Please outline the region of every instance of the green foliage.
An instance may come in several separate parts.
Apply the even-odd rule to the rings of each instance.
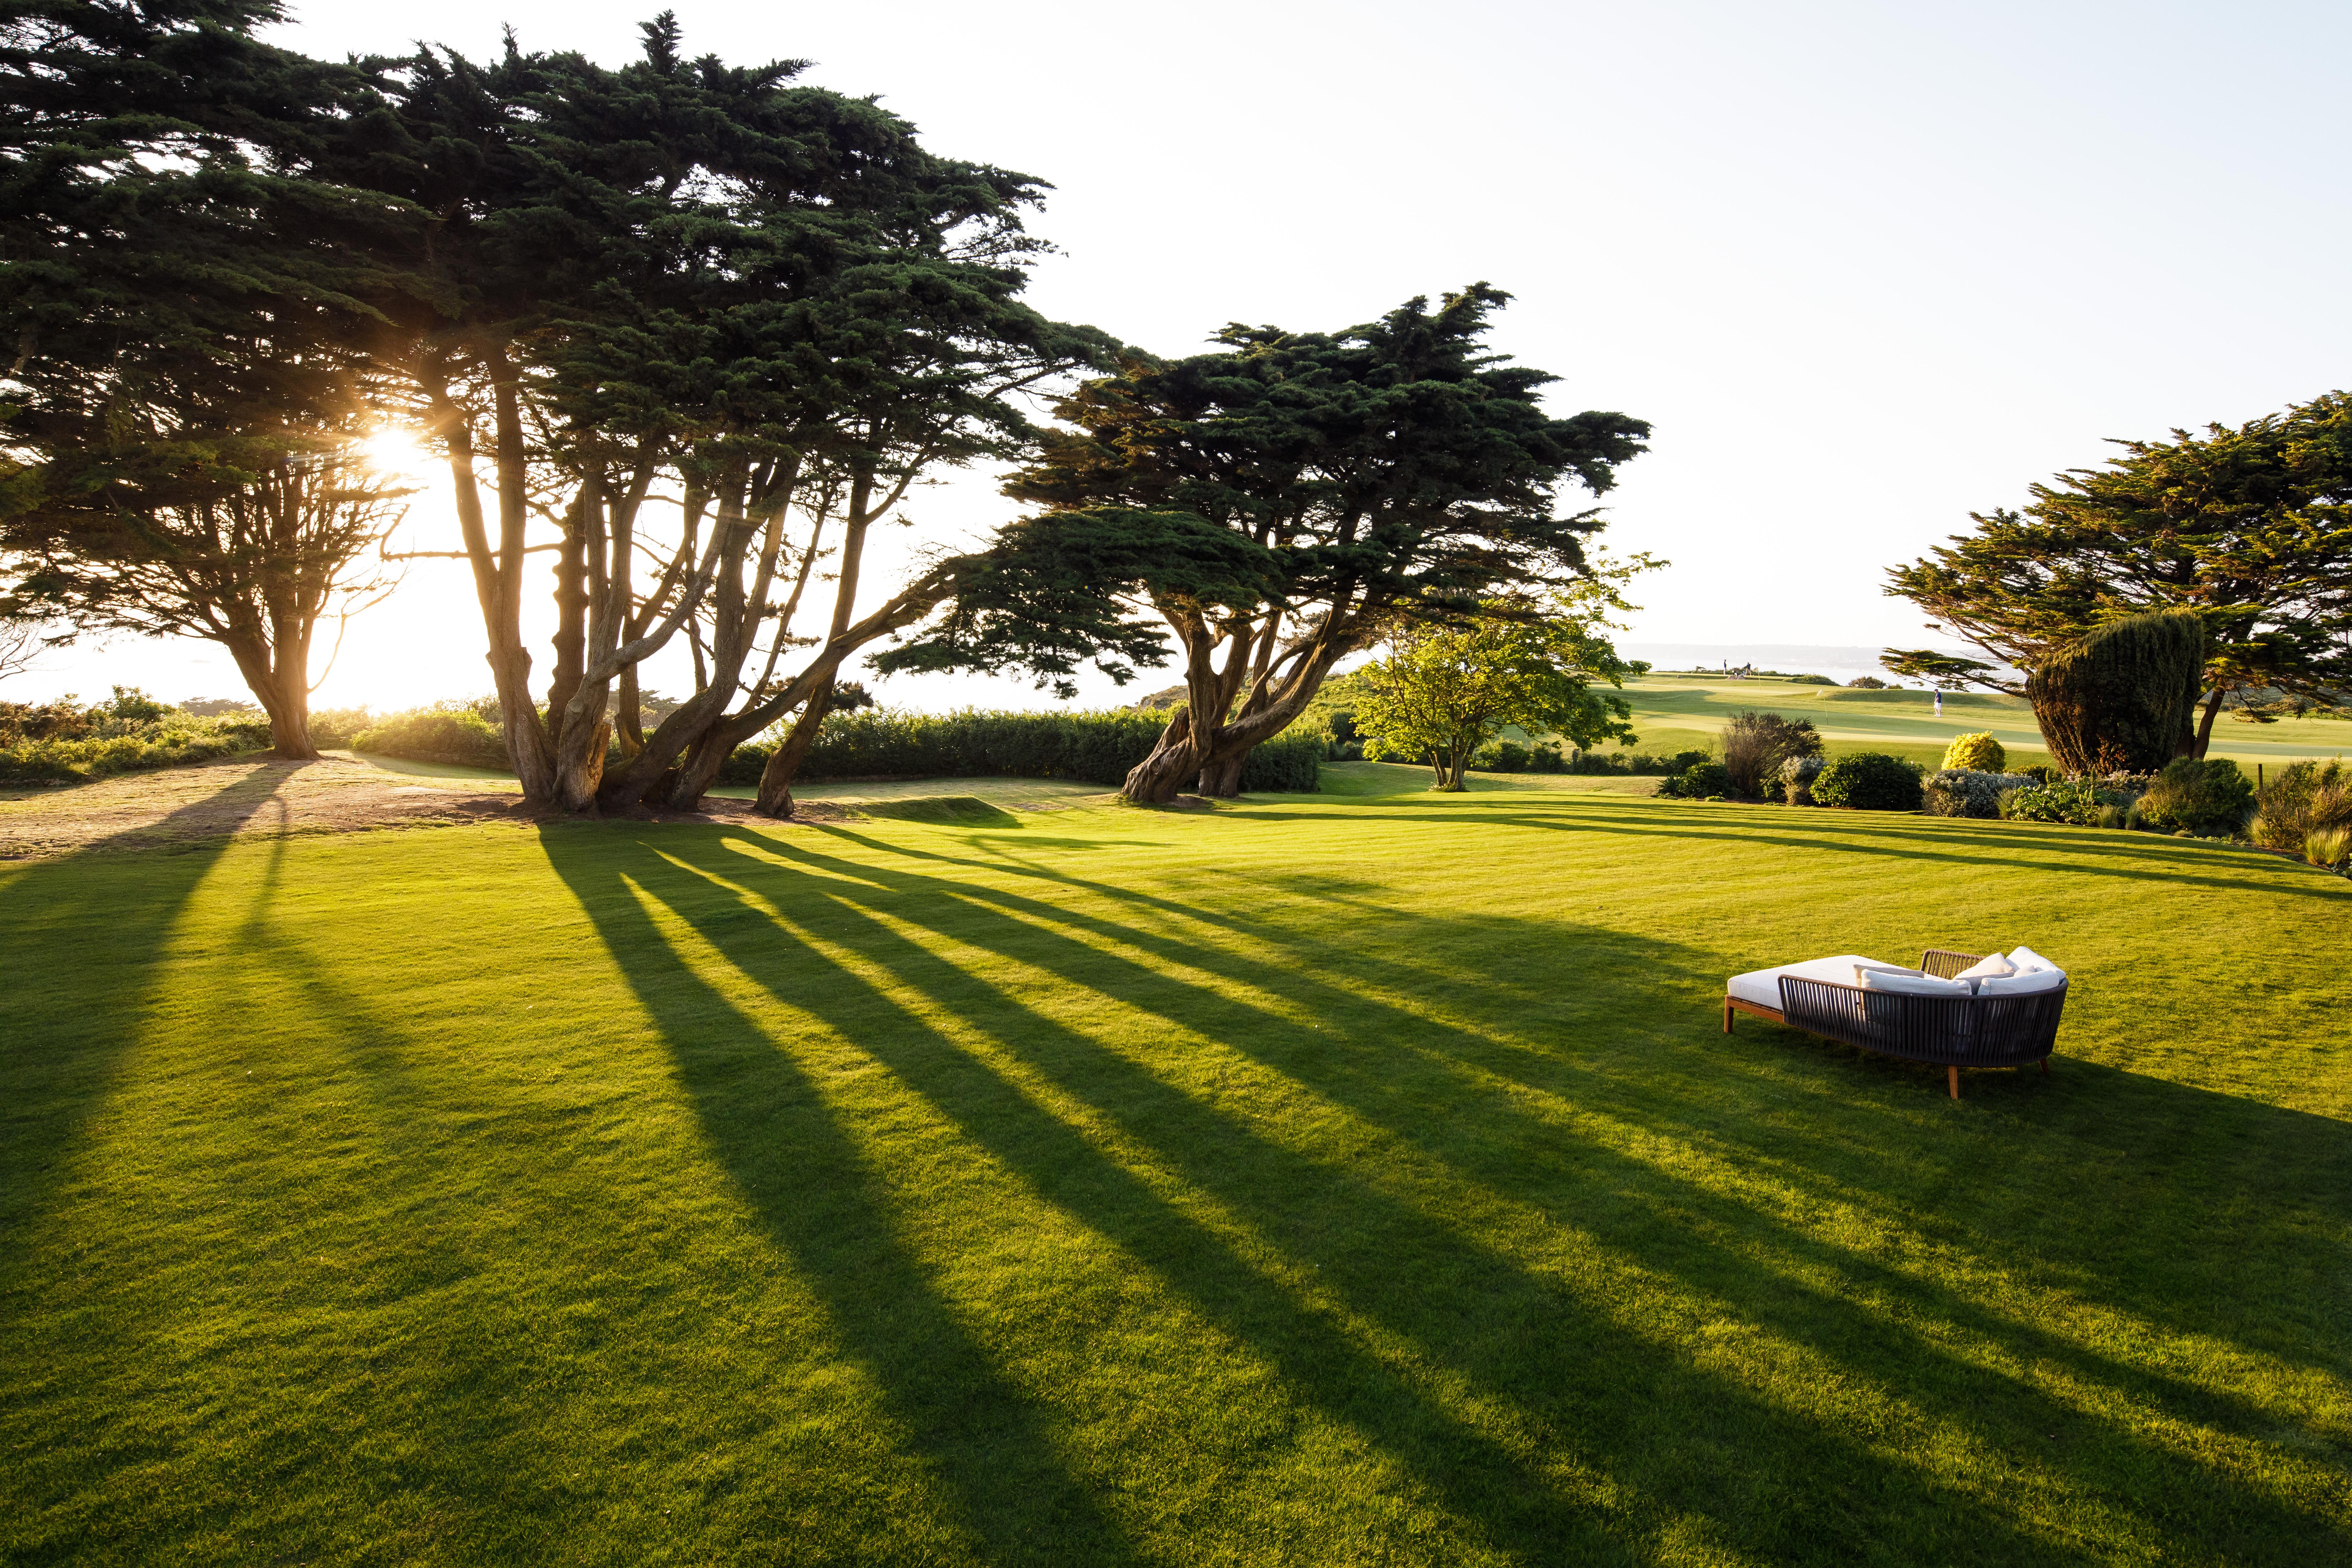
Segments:
[[[2023,785],[1999,796],[1999,813],[2005,819],[2093,826],[2121,827],[2131,798],[2128,795],[2100,787],[2091,780],[2058,778],[2042,784]]]
[[[1690,764],[1679,774],[1671,775],[1662,782],[1657,792],[1662,796],[1693,799],[1728,797],[1735,794],[1731,773],[1722,763],[1711,761],[1701,761]]]
[[[1488,742],[1474,754],[1470,765],[1474,770],[1510,773],[1528,771],[1532,755],[1528,748],[1508,741],[1499,740]]]
[[[509,769],[510,762],[503,730],[467,707],[442,707],[384,716],[351,739],[352,751],[499,770]]]
[[[2352,766],[2338,759],[2324,763],[2301,762],[2275,771],[2257,795],[2257,814],[2248,828],[2249,837],[2259,847],[2299,854],[2307,837],[2314,832],[2352,827]]]
[[[1429,761],[1436,771],[1436,787],[1459,790],[1463,770],[1482,745],[1505,728],[1516,726],[1533,733],[1554,732],[1580,748],[1607,738],[1633,739],[1623,699],[1597,686],[1619,688],[1631,670],[1609,641],[1612,611],[1624,607],[1616,587],[1641,564],[1611,567],[1538,605],[1490,600],[1476,617],[1461,623],[1411,626],[1396,635],[1390,655],[1361,671],[1367,690],[1354,708],[1354,720],[1367,737],[1366,755]]]
[[[2193,734],[2207,638],[2202,620],[2189,611],[2169,611],[2126,617],[2101,626],[2077,642],[2051,650],[2030,674],[2025,688],[2046,743],[2057,766],[2069,773],[2087,774],[2160,769]]]
[[[1812,781],[1811,793],[1818,805],[1851,809],[1916,812],[1922,804],[1921,765],[1886,753],[1864,752],[1847,754],[1827,763]]]
[[[2256,806],[2254,786],[2233,761],[2226,758],[2182,758],[2167,764],[2131,808],[2132,826],[2165,832],[2188,832],[2200,837],[2234,837],[2244,829]]]
[[[41,706],[0,702],[0,779],[27,782],[78,782],[127,772],[190,764],[251,751],[269,744],[269,725],[248,716],[201,717],[156,702],[136,689],[117,686],[110,701],[84,708],[67,699]]]
[[[1801,673],[1780,678],[1790,683],[1811,686],[1835,687],[1838,683],[1831,678],[1822,675],[1808,673]]]
[[[1546,742],[1535,746],[1530,754],[1528,765],[1528,771],[1536,773],[1557,774],[1568,772],[1568,763],[1558,742]]]
[[[1956,736],[1947,748],[1942,764],[1944,770],[1964,770],[1990,773],[2000,773],[2006,770],[2007,750],[1990,731],[1977,731]]]
[[[1883,690],[1890,689],[1890,683],[1876,677],[1865,675],[1854,679],[1847,683],[1847,689]]]
[[[1922,681],[1945,691],[1960,691],[1972,682],[1986,679],[1996,667],[1980,660],[1942,653],[1932,649],[1886,649],[1882,657],[1881,665],[1897,677]]]
[[[889,778],[1024,777],[1083,780],[1115,787],[1153,750],[1165,726],[1164,717],[1125,710],[1104,712],[992,712],[971,710],[939,715],[868,709],[828,714],[798,776],[809,782]],[[1244,765],[1241,788],[1246,793],[1315,793],[1328,743],[1320,733],[1301,727],[1254,749]],[[755,742],[737,748],[720,775],[722,783],[756,784],[772,748]]]

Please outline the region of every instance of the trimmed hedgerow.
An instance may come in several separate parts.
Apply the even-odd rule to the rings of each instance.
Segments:
[[[1127,712],[1025,713],[966,710],[935,715],[877,709],[829,714],[798,773],[804,782],[912,777],[1031,777],[1074,779],[1116,787],[1150,752],[1167,724],[1167,715]],[[1254,750],[1245,762],[1240,787],[1246,793],[1312,793],[1319,789],[1319,771],[1329,743],[1320,730],[1285,732]],[[720,773],[724,784],[755,784],[772,748],[756,742],[738,748]]]
[[[352,751],[499,770],[509,769],[511,762],[501,730],[470,709],[417,710],[384,717],[351,739]]]
[[[1818,805],[1853,809],[1916,812],[1922,804],[1921,767],[1916,763],[1888,753],[1857,752],[1839,757],[1826,763],[1811,784],[1811,794]]]

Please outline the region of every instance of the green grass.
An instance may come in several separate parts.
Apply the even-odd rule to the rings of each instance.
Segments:
[[[2352,1558],[2352,1083],[2342,979],[2352,884],[2245,850],[2090,830],[1657,801],[1555,787],[1433,796],[1267,798],[1214,813],[1085,809],[972,824],[488,826],[89,856],[0,870],[0,942],[11,978],[0,1070],[0,1561],[37,1563],[2319,1563]],[[1803,955],[2028,943],[2076,976],[2053,1074],[1972,1074],[1955,1105],[1937,1071],[1867,1059],[1754,1021],[1719,1032],[1724,974]]]
[[[1689,676],[1652,676],[1628,683],[1624,691],[1640,740],[1622,749],[1661,754],[1711,745],[1729,714],[1748,708],[1813,721],[1832,756],[1864,750],[1887,752],[1937,766],[1952,736],[1988,730],[2011,751],[2015,764],[2048,763],[2048,754],[2025,700],[1991,693],[1946,694],[1943,717],[1935,716],[1928,693],[1905,690],[1858,690],[1762,680],[1736,681]],[[2352,749],[2352,722],[2315,718],[2258,726],[2224,716],[2216,722],[2210,754],[2273,766],[2296,758],[2335,756]]]

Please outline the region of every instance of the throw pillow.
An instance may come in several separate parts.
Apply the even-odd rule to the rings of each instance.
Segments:
[[[1858,972],[1858,984],[1864,989],[1910,994],[1946,996],[1969,996],[1972,990],[1969,983],[1956,979],[1945,979],[1919,973],[1869,970]]]
[[[1977,994],[1979,997],[2027,994],[2053,990],[2066,984],[2067,978],[2063,972],[2051,967],[2011,976],[1988,979],[1978,984]]]
[[[1987,979],[2009,977],[2019,973],[2017,966],[2005,957],[1997,952],[1981,960],[1955,977],[1971,984],[1972,989],[1982,989],[1977,983]]]
[[[2040,970],[2056,970],[2058,966],[2028,948],[2021,946],[2008,955],[2020,973],[2031,973]]]

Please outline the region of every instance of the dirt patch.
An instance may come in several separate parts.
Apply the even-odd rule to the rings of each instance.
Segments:
[[[295,763],[249,756],[117,777],[69,787],[12,792],[0,799],[0,861],[44,858],[82,852],[140,848],[232,836],[273,836],[428,827],[498,822],[527,826],[553,816],[527,807],[512,782],[472,779],[442,782],[389,771],[347,754],[331,753],[315,762]],[[750,819],[751,802],[710,797],[702,812],[633,811],[625,818],[654,822],[705,822]],[[798,802],[796,820],[838,820],[856,815],[844,805]]]

